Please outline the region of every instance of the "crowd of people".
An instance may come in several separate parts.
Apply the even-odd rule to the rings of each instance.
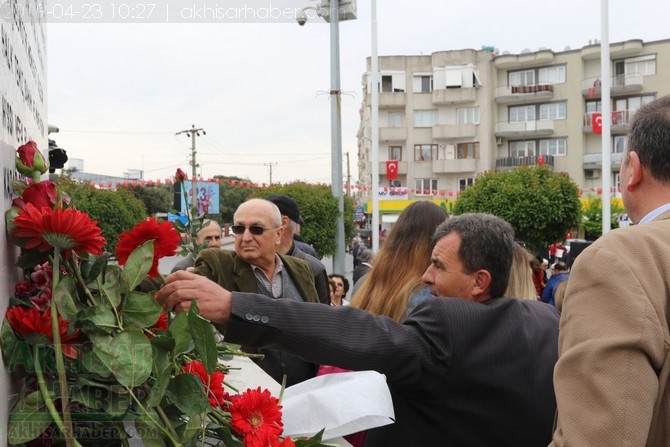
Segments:
[[[168,310],[186,311],[195,298],[202,314],[230,341],[266,355],[260,364],[274,379],[292,384],[314,376],[321,364],[345,370],[375,370],[384,373],[393,399],[395,423],[369,431],[353,445],[378,446],[437,445],[474,446],[670,446],[670,305],[670,97],[661,98],[640,108],[632,120],[620,170],[623,204],[635,225],[607,233],[583,251],[569,270],[557,246],[551,261],[532,256],[515,241],[513,228],[501,218],[485,214],[467,214],[451,217],[431,202],[415,202],[403,211],[376,255],[365,261],[369,265],[353,285],[350,304],[345,299],[350,284],[343,275],[330,275],[327,306],[316,292],[314,272],[308,261],[293,256],[291,248],[279,250],[283,234],[300,215],[288,216],[277,201],[253,199],[241,204],[234,216],[235,252],[212,248],[201,251],[192,270],[173,272],[155,298]]]

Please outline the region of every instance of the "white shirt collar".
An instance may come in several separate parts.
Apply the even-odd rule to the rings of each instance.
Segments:
[[[661,206],[653,210],[642,218],[638,223],[639,224],[643,224],[648,223],[654,220],[659,216],[670,209],[670,203]]]

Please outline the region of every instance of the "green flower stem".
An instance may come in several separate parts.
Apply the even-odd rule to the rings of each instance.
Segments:
[[[54,422],[61,432],[65,433],[63,421],[58,411],[55,407],[53,400],[49,391],[47,388],[46,382],[41,367],[39,356],[39,349],[36,348],[34,358],[35,371],[37,377],[38,387],[43,398],[48,411]],[[73,439],[75,447],[82,447],[76,439]]]
[[[65,368],[62,349],[58,316],[58,311],[55,299],[51,299],[50,306],[51,307],[52,331],[55,353],[56,366],[61,397],[63,420],[63,433],[66,443],[66,447],[72,447],[74,436],[70,409],[69,394]],[[53,277],[52,284],[53,290],[56,290],[58,284],[60,273],[60,252],[59,247],[54,247],[53,272]]]
[[[125,387],[131,397],[153,424],[167,436],[175,447],[181,447],[182,445],[179,440],[179,436],[176,432],[163,410],[159,405],[154,408],[164,422],[165,426],[164,426],[154,419],[142,403],[136,396],[131,387]]]
[[[88,301],[93,307],[96,306],[96,301],[87,285],[82,277],[81,272],[79,268],[71,268],[75,275],[76,280],[78,281],[84,291]]]

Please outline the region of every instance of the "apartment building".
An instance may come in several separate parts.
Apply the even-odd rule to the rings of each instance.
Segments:
[[[568,48],[559,52],[543,49],[512,54],[494,49],[441,51],[428,55],[406,56],[384,56],[379,58],[379,195],[381,216],[392,215],[382,221],[393,222],[393,216],[414,200],[435,200],[450,209],[450,204],[461,191],[474,183],[478,174],[490,170],[510,170],[522,165],[544,164],[557,172],[567,172],[580,187],[584,196],[597,193],[602,180],[602,136],[599,132],[601,115],[600,43],[596,42],[575,50]],[[670,92],[670,40],[647,42],[631,40],[610,45],[611,73],[611,184],[618,195],[620,161],[625,142],[625,127],[639,106]],[[369,210],[372,191],[371,140],[371,87],[369,69],[363,80],[364,99],[361,109],[361,123],[358,135],[359,199]]]

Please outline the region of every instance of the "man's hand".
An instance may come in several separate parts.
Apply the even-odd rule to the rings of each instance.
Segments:
[[[178,271],[166,277],[166,284],[156,293],[155,298],[166,310],[174,310],[175,312],[188,311],[192,300],[196,300],[201,316],[217,324],[225,324],[230,317],[232,294],[214,282],[205,277],[186,271]]]

